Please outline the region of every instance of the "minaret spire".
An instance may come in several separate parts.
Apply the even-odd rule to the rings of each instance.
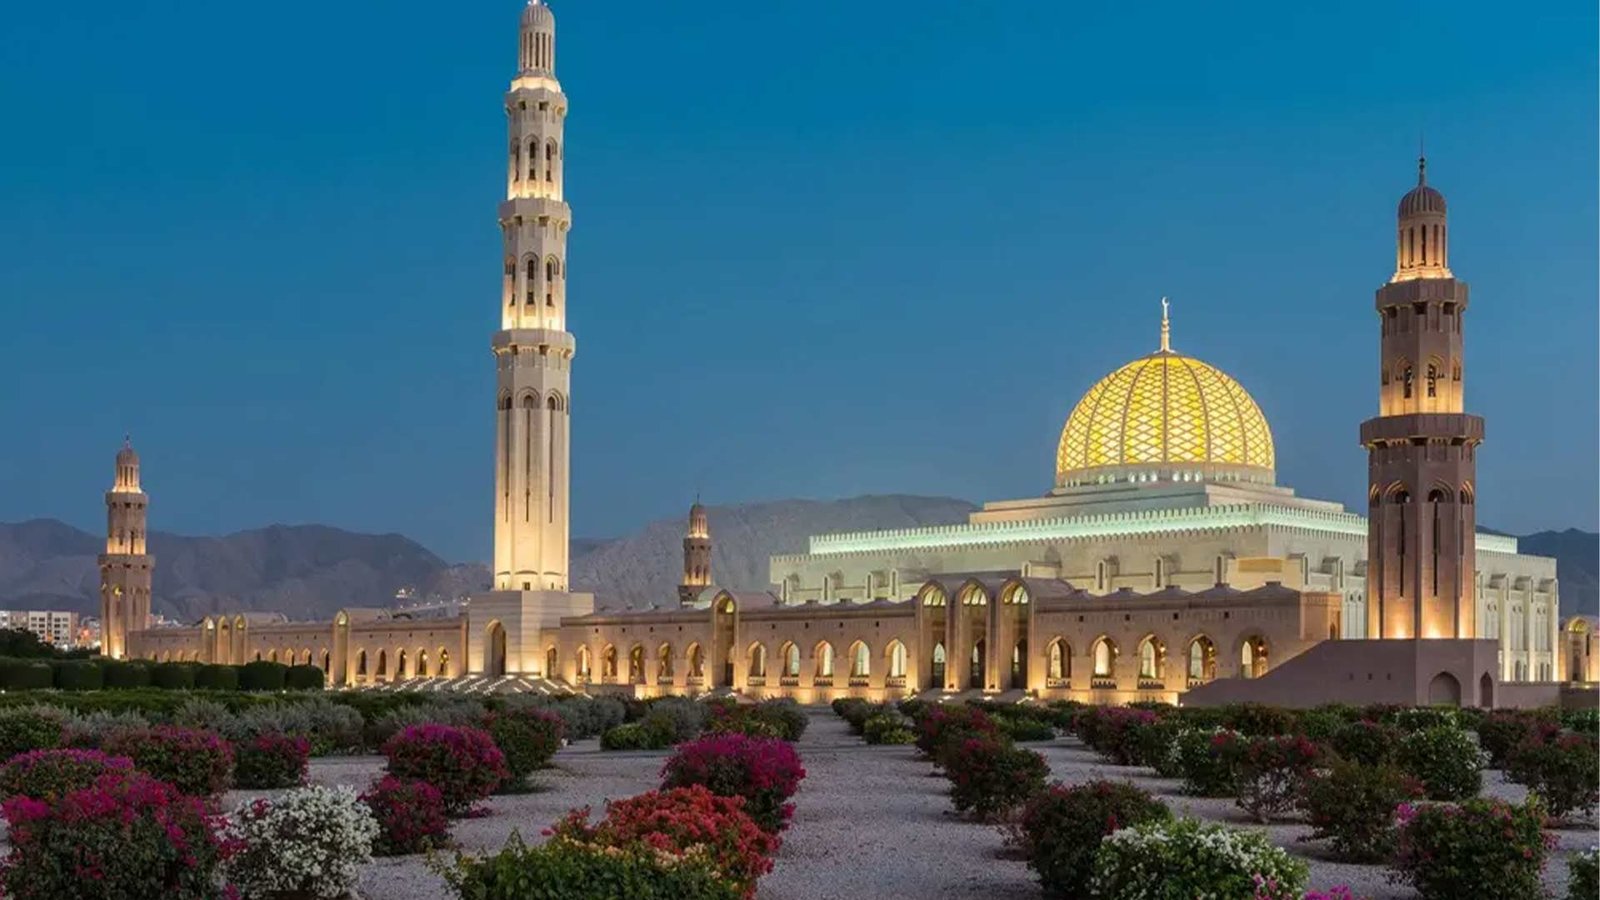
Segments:
[[[154,559],[147,551],[147,496],[140,486],[139,457],[131,446],[131,436],[125,436],[124,445],[116,455],[113,488],[106,493],[107,529],[105,552],[98,557],[101,576],[101,654],[117,660],[130,654],[130,634],[147,630],[150,625],[151,593]]]
[[[1171,352],[1170,337],[1169,300],[1164,296],[1161,300],[1162,312],[1160,336],[1160,351],[1164,353]]]

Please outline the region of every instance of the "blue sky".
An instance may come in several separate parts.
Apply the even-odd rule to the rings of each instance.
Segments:
[[[710,503],[907,491],[993,500],[1048,490],[1058,430],[1079,395],[1108,370],[1156,347],[1159,296],[1172,296],[1175,347],[1224,368],[1256,396],[1275,430],[1279,480],[1310,496],[1356,501],[1366,478],[1356,427],[1376,410],[1378,332],[1371,294],[1391,272],[1394,202],[1413,183],[1418,131],[1426,131],[1430,177],[1452,204],[1452,266],[1474,289],[1467,325],[1468,407],[1489,420],[1480,466],[1480,522],[1513,531],[1596,524],[1596,8],[1590,1],[1544,4],[1536,17],[1485,2],[1148,3],[567,0],[557,4],[560,76],[570,97],[566,183],[575,221],[570,250],[570,323],[579,340],[574,379],[574,532],[608,536],[683,510],[698,489]],[[6,390],[0,393],[0,521],[50,515],[98,531],[115,448],[128,430],[144,456],[154,527],[199,534],[296,521],[409,534],[453,560],[486,557],[490,532],[492,373],[505,134],[500,99],[515,63],[517,0],[218,3],[135,1],[18,4],[0,37],[0,314]]]

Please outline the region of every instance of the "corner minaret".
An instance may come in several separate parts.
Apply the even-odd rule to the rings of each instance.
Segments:
[[[521,15],[518,72],[504,98],[509,134],[506,197],[499,210],[504,256],[500,327],[491,340],[497,370],[494,581],[496,590],[563,591],[568,588],[570,371],[576,342],[566,328],[566,243],[572,217],[563,192],[563,130],[568,102],[555,75],[555,22],[551,10],[538,0],[531,0]]]
[[[1445,197],[1426,182],[1426,159],[1419,159],[1418,183],[1399,203],[1395,274],[1375,295],[1381,330],[1379,415],[1361,425],[1361,442],[1369,450],[1368,636],[1375,638],[1475,638],[1475,453],[1484,436],[1483,419],[1463,412],[1463,318],[1468,305],[1468,285],[1454,277],[1448,267],[1448,233]]]
[[[681,605],[688,605],[695,602],[704,588],[711,584],[711,559],[712,547],[706,510],[697,500],[690,509],[687,532],[683,540],[683,575],[678,591]]]
[[[114,485],[105,495],[108,519],[106,550],[99,558],[101,578],[101,654],[117,660],[128,654],[128,633],[147,629],[150,624],[151,591],[154,559],[146,550],[147,495],[140,489],[139,458],[127,440],[116,456]]]

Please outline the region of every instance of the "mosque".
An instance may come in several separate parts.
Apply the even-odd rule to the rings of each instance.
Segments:
[[[499,207],[504,253],[500,324],[491,341],[496,367],[493,586],[454,617],[421,620],[377,609],[343,609],[331,622],[296,623],[271,614],[212,615],[193,627],[149,629],[152,559],[144,548],[145,498],[132,448],[119,452],[102,573],[104,652],[112,656],[233,663],[264,659],[320,666],[331,684],[468,690],[604,690],[644,696],[722,691],[822,702],[840,696],[894,697],[928,691],[1120,702],[1245,697],[1254,681],[1277,703],[1304,697],[1307,683],[1340,681],[1345,696],[1504,705],[1522,688],[1594,678],[1593,636],[1584,631],[1582,655],[1562,652],[1555,560],[1518,554],[1517,539],[1477,532],[1475,458],[1484,420],[1464,412],[1463,335],[1469,288],[1451,273],[1445,198],[1427,180],[1424,160],[1398,208],[1395,271],[1377,292],[1379,414],[1358,430],[1369,455],[1369,504],[1365,516],[1276,484],[1276,447],[1267,418],[1245,387],[1218,368],[1177,349],[1164,300],[1156,350],[1122,365],[1089,388],[1063,425],[1051,488],[1039,497],[987,503],[961,525],[814,536],[806,553],[771,558],[771,592],[728,591],[713,580],[708,512],[697,503],[690,511],[679,595],[653,610],[602,610],[568,585],[571,374],[577,343],[566,327],[566,242],[572,219],[562,176],[567,99],[555,75],[555,22],[549,7],[532,0],[521,15],[518,71],[504,99],[509,128],[506,200]]]

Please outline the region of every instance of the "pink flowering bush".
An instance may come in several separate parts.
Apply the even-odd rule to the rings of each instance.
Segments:
[[[1470,799],[1457,804],[1400,805],[1396,813],[1400,826],[1400,839],[1391,880],[1411,884],[1423,900],[1453,900],[1467,896],[1478,900],[1533,900],[1544,896],[1539,877],[1555,838],[1543,832],[1546,820],[1543,807],[1534,799],[1519,807],[1494,799]]]
[[[306,782],[311,745],[307,738],[277,733],[265,733],[241,742],[235,749],[235,783],[237,787],[247,789],[270,789],[296,787]]]
[[[0,806],[10,826],[11,851],[0,870],[0,885],[7,900],[125,900],[129,898],[160,898],[164,900],[208,900],[217,896],[217,872],[228,850],[221,836],[222,820],[208,813],[205,801],[139,772],[112,771],[101,776],[92,786],[67,793],[52,804],[19,795]]]
[[[388,761],[387,773],[400,778],[422,780],[431,784],[441,793],[447,814],[454,817],[467,816],[474,804],[490,796],[509,776],[504,756],[488,733],[476,728],[431,724],[410,725],[385,742],[382,751]]]
[[[924,711],[916,720],[916,746],[924,755],[937,763],[943,748],[948,744],[976,736],[993,736],[998,734],[999,727],[990,716],[977,707],[965,705],[936,705]]]
[[[1560,732],[1561,725],[1554,717],[1541,711],[1517,710],[1493,710],[1476,725],[1480,745],[1489,756],[1489,766],[1503,769],[1510,753],[1525,741],[1534,737],[1549,738]]]
[[[1176,741],[1177,767],[1181,773],[1185,792],[1199,796],[1220,797],[1234,796],[1236,790],[1238,766],[1247,740],[1235,732],[1227,730],[1208,731],[1195,729],[1181,732]]]
[[[560,746],[565,729],[563,718],[554,712],[529,706],[508,708],[488,714],[485,723],[486,729],[504,756],[510,785],[521,785],[534,771],[546,767]]]
[[[450,841],[449,824],[442,795],[439,790],[427,782],[386,776],[360,797],[370,810],[379,827],[379,832],[373,848],[374,855],[391,856],[419,853],[444,846]]]
[[[1394,811],[1400,804],[1422,797],[1422,784],[1391,765],[1367,766],[1338,759],[1328,771],[1318,773],[1306,782],[1302,801],[1313,832],[1301,840],[1327,840],[1338,858],[1355,862],[1379,862],[1393,855],[1397,839],[1397,826]]]
[[[1588,816],[1600,798],[1600,747],[1593,738],[1575,733],[1547,734],[1534,733],[1506,755],[1505,771],[1509,780],[1523,785],[1540,798],[1553,819],[1563,820],[1573,815]]]
[[[608,802],[604,819],[599,824],[589,824],[590,808],[575,809],[551,829],[554,840],[590,846],[625,848],[641,845],[677,857],[702,853],[726,877],[736,883],[742,897],[753,898],[758,878],[770,871],[781,839],[758,826],[744,811],[744,798],[717,795],[699,784],[688,787],[651,792],[623,800]]]
[[[1321,748],[1303,735],[1260,737],[1249,739],[1238,758],[1235,776],[1237,805],[1263,824],[1292,810],[1298,805],[1305,786],[1322,755]]]
[[[1094,857],[1105,837],[1121,829],[1146,822],[1170,820],[1171,814],[1164,804],[1147,792],[1129,783],[1097,781],[1069,786],[1058,783],[1033,797],[1024,807],[1015,829],[1016,843],[1038,878],[1047,897],[1080,897],[1086,894]]]
[[[945,773],[952,783],[951,797],[957,811],[971,814],[982,822],[1004,817],[1044,789],[1049,770],[1043,756],[1033,751],[1016,747],[1006,740],[990,737],[970,737],[946,747],[943,756]]]
[[[149,729],[119,731],[107,737],[102,747],[106,753],[130,758],[137,768],[191,796],[214,797],[228,789],[233,775],[234,753],[229,743],[213,732],[170,726],[157,726]]]
[[[735,733],[708,736],[680,745],[662,769],[663,789],[702,785],[719,796],[744,798],[744,812],[766,831],[776,833],[786,827],[795,806],[787,801],[797,790],[806,773],[792,745],[779,738],[757,738]]]
[[[125,757],[115,757],[93,750],[50,749],[32,751],[14,756],[0,768],[0,797],[22,796],[51,803],[72,792],[92,786],[104,774],[115,771],[127,772],[133,769],[133,762]]]
[[[1116,765],[1125,766],[1142,764],[1142,745],[1139,738],[1145,728],[1154,725],[1159,717],[1152,711],[1125,707],[1107,707],[1100,711],[1092,728],[1085,728],[1085,742],[1103,758]]]

